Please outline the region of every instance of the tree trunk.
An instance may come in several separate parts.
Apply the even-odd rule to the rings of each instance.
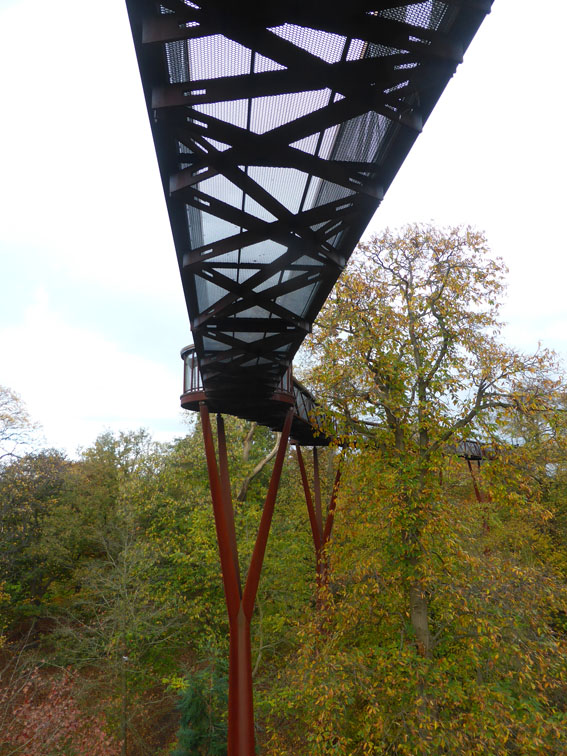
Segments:
[[[428,598],[421,587],[414,582],[409,588],[410,618],[411,624],[415,634],[418,651],[423,656],[427,658],[431,657],[432,645],[432,640],[429,625],[429,618],[428,613],[429,603]]]
[[[281,433],[277,433],[274,446],[270,452],[257,464],[251,474],[245,478],[241,485],[240,490],[236,498],[240,502],[245,502],[250,484],[255,477],[260,473],[276,454],[281,436]],[[256,424],[253,424],[253,427],[247,437],[245,445],[245,458],[248,459],[250,441]],[[246,444],[248,444],[248,451],[246,451]]]

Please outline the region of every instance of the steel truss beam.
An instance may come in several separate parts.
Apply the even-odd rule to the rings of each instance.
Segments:
[[[294,412],[293,407],[288,410],[281,435],[270,482],[244,587],[241,580],[233,508],[231,499],[226,438],[222,415],[217,415],[218,464],[208,406],[201,401],[200,410],[204,443],[222,573],[223,584],[229,620],[229,687],[228,756],[254,756],[255,752],[250,627],[265,552]]]
[[[205,388],[219,394],[223,370],[227,397],[234,381],[250,386],[250,397],[270,395],[291,361],[359,238],[451,76],[491,4],[490,0],[435,0],[429,4],[416,0],[352,0],[347,4],[331,0],[323,8],[317,0],[259,2],[255,0],[126,0],[130,19],[196,346]]]

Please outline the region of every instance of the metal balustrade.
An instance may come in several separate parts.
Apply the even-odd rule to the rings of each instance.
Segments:
[[[315,400],[309,390],[293,377],[291,365],[282,377],[276,389],[269,399],[259,398],[251,411],[249,399],[241,406],[238,412],[234,412],[235,401],[231,401],[232,413],[245,419],[254,420],[259,414],[263,418],[262,423],[279,430],[279,419],[282,412],[287,411],[290,405],[294,405],[294,416],[291,435],[295,442],[316,445],[328,445],[329,439],[323,435],[314,436],[314,427],[317,413]],[[198,411],[201,402],[206,402],[212,411],[225,412],[223,401],[213,400],[207,395],[202,378],[195,346],[190,344],[181,351],[184,367],[183,393],[181,397],[181,404],[184,409]]]

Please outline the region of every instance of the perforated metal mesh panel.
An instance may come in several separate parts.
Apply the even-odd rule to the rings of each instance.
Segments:
[[[128,8],[170,215],[204,389],[210,398],[236,414],[273,393],[368,222],[491,5],[491,0],[431,0],[393,3],[386,0],[351,0],[347,3],[328,2],[324,7],[314,0],[286,3],[278,1],[188,0],[127,0]]]

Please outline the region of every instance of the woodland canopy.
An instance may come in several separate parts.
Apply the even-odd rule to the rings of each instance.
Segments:
[[[564,377],[553,353],[521,355],[502,343],[499,310],[507,271],[491,254],[483,235],[469,228],[440,229],[416,225],[375,237],[362,244],[325,305],[306,346],[303,379],[319,399],[320,432],[332,435],[333,443],[322,453],[323,501],[329,500],[338,464],[342,471],[333,535],[327,547],[325,579],[317,581],[309,520],[294,449],[287,455],[253,619],[253,655],[257,743],[265,756],[341,756],[443,754],[563,754],[567,752],[567,407]],[[9,442],[0,472],[0,756],[196,755],[226,754],[227,622],[200,427],[170,445],[155,444],[145,431],[101,436],[73,462],[57,451],[21,446],[31,423],[18,396],[0,388],[0,430]],[[249,559],[268,482],[274,438],[269,430],[227,417],[236,527],[242,565]],[[457,456],[458,444],[468,440],[479,440],[487,458],[477,464]]]

